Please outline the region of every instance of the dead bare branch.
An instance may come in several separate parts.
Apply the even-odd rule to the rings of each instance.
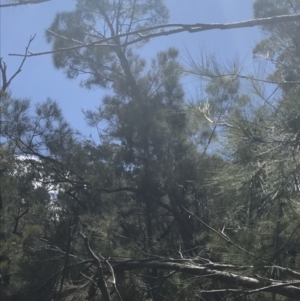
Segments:
[[[181,263],[167,259],[165,260],[148,259],[146,260],[131,260],[119,263],[114,266],[114,270],[118,271],[131,270],[146,268],[150,268],[176,271],[193,275],[202,276],[214,279],[226,285],[235,285],[244,288],[244,293],[256,293],[262,291],[271,292],[297,300],[300,300],[300,288],[294,285],[299,285],[299,281],[276,281],[272,279],[262,279],[258,277],[249,277],[225,271],[222,271],[217,268],[218,264],[217,264],[215,269],[213,263],[210,264],[210,268],[208,268],[204,265],[198,265],[185,262]]]
[[[28,57],[44,55],[51,54],[63,51],[67,51],[72,50],[89,47],[93,46],[106,47],[108,42],[112,42],[108,47],[125,47],[155,37],[166,36],[183,32],[187,32],[191,33],[200,32],[219,29],[219,30],[223,30],[234,29],[258,26],[285,22],[300,21],[300,14],[295,14],[293,15],[284,15],[265,18],[261,18],[243,21],[242,22],[224,23],[211,23],[207,24],[203,23],[187,24],[176,23],[174,24],[167,24],[159,25],[138,30],[127,33],[123,33],[119,34],[90,43],[68,47],[62,48],[55,50],[42,52],[32,53],[25,55]],[[115,45],[114,41],[118,40],[123,37],[128,37],[131,36],[137,36],[137,38],[119,45]],[[9,54],[12,56],[19,56],[24,57],[24,54]],[[157,30],[161,30],[162,31],[151,33],[146,33]],[[167,31],[162,30],[167,28],[174,28]],[[56,32],[52,34],[58,35]],[[63,37],[65,39],[69,38]],[[73,39],[68,39],[71,41]],[[141,33],[145,32],[145,34]]]
[[[23,0],[19,0],[19,2],[12,3],[6,4],[0,4],[0,8],[13,7],[22,5],[33,4],[37,4],[47,2],[52,0],[29,0],[25,1]]]
[[[98,272],[98,278],[97,285],[99,288],[102,294],[103,300],[106,301],[112,301],[104,276],[103,269],[101,261],[99,257],[94,253],[89,244],[88,238],[81,232],[79,232],[79,236],[83,239],[85,247],[89,254],[97,264]],[[103,261],[104,259],[105,258],[101,258]]]
[[[35,38],[35,34],[34,36],[31,36],[25,49],[25,53],[22,60],[20,65],[16,72],[7,80],[7,66],[5,62],[0,57],[0,69],[2,77],[2,84],[1,89],[4,93],[6,91],[14,78],[20,73],[28,55],[30,45],[34,39]]]

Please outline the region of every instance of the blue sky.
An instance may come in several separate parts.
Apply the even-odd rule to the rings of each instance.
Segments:
[[[26,62],[21,73],[12,83],[11,89],[13,97],[30,98],[32,103],[43,102],[49,97],[57,101],[60,105],[66,118],[73,127],[81,131],[86,135],[93,132],[86,124],[83,117],[82,109],[94,109],[101,103],[101,99],[107,92],[100,89],[89,90],[79,87],[79,80],[68,80],[61,70],[55,69],[52,64],[52,59],[50,55],[29,58]],[[21,6],[1,9],[1,48],[1,55],[8,66],[8,75],[13,74],[20,62],[21,58],[9,56],[9,53],[23,53],[28,42],[30,36],[36,34],[36,38],[29,49],[33,52],[37,52],[49,50],[51,46],[45,42],[44,34],[46,29],[52,22],[57,12],[72,10],[75,5],[75,0],[51,0],[50,2],[34,5]],[[200,57],[200,52],[204,50],[208,53],[213,52],[222,59],[231,61],[238,56],[248,70],[255,70],[255,63],[252,59],[252,50],[255,45],[262,37],[258,28],[246,28],[224,31],[218,30],[192,34],[184,33],[166,37],[155,38],[141,50],[142,56],[149,59],[155,56],[157,52],[172,47],[178,48],[181,52],[182,63],[186,60],[185,49],[195,58]],[[236,22],[252,18],[252,7],[254,0],[166,0],[165,2],[170,11],[170,23],[213,23]],[[193,78],[184,82],[188,95],[193,95],[199,88],[199,82]]]

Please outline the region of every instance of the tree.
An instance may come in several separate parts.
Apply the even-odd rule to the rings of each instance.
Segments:
[[[81,74],[87,74],[87,79],[83,80],[83,84],[89,87],[96,85],[103,87],[115,84],[119,85],[123,82],[123,88],[126,86],[133,91],[137,89],[134,75],[138,75],[142,70],[144,65],[144,61],[139,59],[138,55],[133,53],[132,47],[121,47],[121,43],[131,41],[131,36],[117,37],[120,32],[128,33],[132,31],[146,29],[151,26],[164,23],[168,17],[167,9],[160,0],[154,0],[150,1],[85,1],[77,2],[77,6],[75,11],[70,13],[62,13],[57,15],[53,23],[47,32],[47,41],[53,43],[54,50],[62,48],[96,42],[103,39],[110,38],[112,39],[100,45],[96,45],[85,49],[76,49],[70,52],[59,52],[54,55],[54,65],[58,68],[64,68],[68,77],[73,78]]]

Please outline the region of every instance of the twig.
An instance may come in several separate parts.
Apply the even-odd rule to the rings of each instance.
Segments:
[[[290,281],[290,282],[274,284],[260,288],[248,291],[243,292],[243,294],[242,296],[256,293],[263,291],[269,290],[269,289],[282,287],[291,285],[300,284],[300,281]],[[241,296],[237,296],[237,297],[241,297]]]
[[[264,259],[257,256],[252,253],[251,252],[236,244],[222,231],[223,232],[220,232],[216,230],[207,224],[198,217],[193,213],[184,207],[182,205],[182,208],[192,216],[194,217],[209,229],[219,236],[221,238],[227,242],[231,244],[237,248],[248,254],[252,257],[264,263],[270,264],[269,263],[269,262]]]
[[[290,81],[285,81],[287,80],[279,81],[266,79],[260,78],[255,78],[252,76],[245,75],[237,73],[229,73],[217,75],[205,74],[201,74],[200,72],[189,70],[185,70],[185,74],[189,74],[203,78],[212,79],[225,77],[229,77],[233,79],[244,79],[246,80],[259,82],[277,85],[294,84],[300,84],[300,80]],[[278,88],[278,86],[275,90],[275,93]],[[271,95],[271,97],[274,93],[274,91]]]

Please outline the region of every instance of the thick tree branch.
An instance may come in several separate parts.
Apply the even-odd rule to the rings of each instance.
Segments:
[[[127,33],[124,33],[116,35],[86,44],[73,46],[50,51],[31,53],[26,55],[22,54],[9,54],[12,56],[19,56],[23,57],[25,56],[29,57],[56,53],[57,52],[73,50],[87,47],[94,46],[107,47],[107,43],[114,41],[123,37],[137,36],[137,38],[119,45],[109,45],[112,47],[125,47],[129,45],[135,44],[141,41],[150,39],[155,37],[166,36],[183,32],[187,32],[191,33],[200,32],[219,29],[219,30],[223,30],[243,28],[250,27],[273,24],[284,22],[300,21],[300,14],[296,14],[294,15],[286,15],[255,19],[240,22],[226,23],[216,23],[206,24],[202,23],[188,24],[169,24],[159,25],[138,30]],[[155,31],[160,30],[159,32],[147,33],[148,32]],[[165,31],[160,31],[168,28],[172,29]],[[65,37],[61,38],[69,39]]]
[[[163,31],[155,33],[142,35],[141,33],[137,33],[140,37],[127,43],[128,45],[137,43],[143,40],[152,38],[153,37],[166,36],[183,32],[187,32],[192,33],[205,31],[218,29],[223,30],[243,28],[250,27],[265,25],[274,24],[283,22],[294,21],[300,20],[300,15],[296,14],[294,15],[286,15],[263,18],[254,19],[240,22],[226,23],[213,23],[209,24],[199,23],[188,25],[190,24],[169,24],[165,25],[157,26],[156,25],[157,29],[163,29],[167,27],[180,27],[176,29],[172,29],[168,31]],[[148,28],[149,32],[155,28]]]

